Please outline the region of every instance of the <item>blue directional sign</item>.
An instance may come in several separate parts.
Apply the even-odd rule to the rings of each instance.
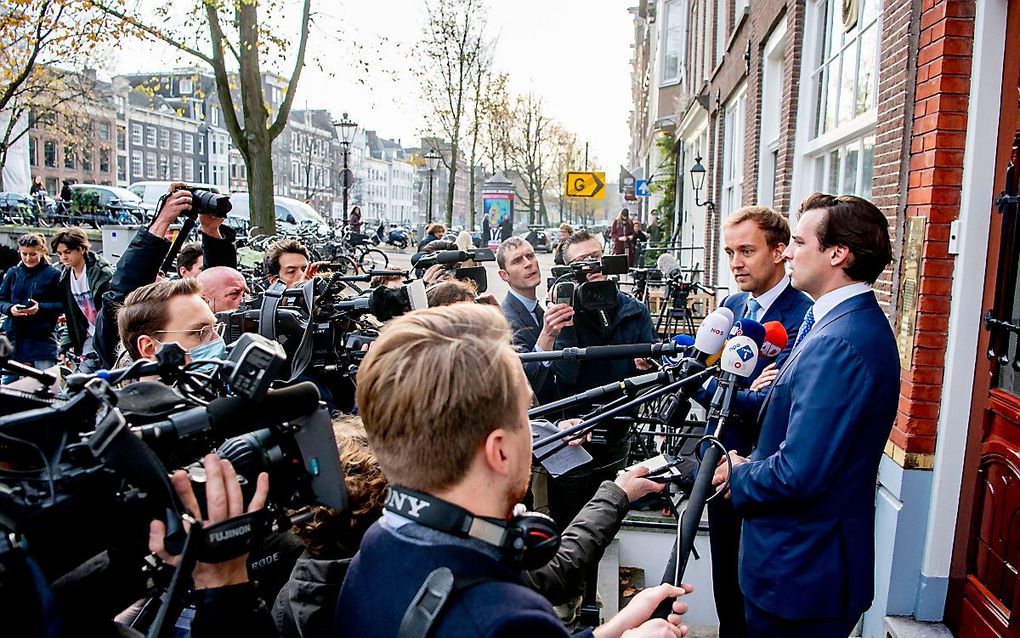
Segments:
[[[648,180],[636,180],[635,185],[635,194],[640,197],[650,197],[651,193]]]

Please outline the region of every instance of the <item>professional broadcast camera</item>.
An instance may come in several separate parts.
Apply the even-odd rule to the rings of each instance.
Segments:
[[[0,609],[10,635],[85,635],[92,623],[101,624],[140,598],[157,594],[169,581],[171,589],[187,586],[195,558],[212,563],[259,550],[265,537],[284,530],[316,504],[343,510],[346,504],[341,467],[329,415],[319,401],[318,392],[310,382],[276,390],[269,389],[280,352],[257,335],[246,335],[224,359],[183,364],[184,352],[175,344],[166,344],[158,362],[137,361],[128,368],[69,378],[69,396],[51,399],[45,407],[0,415]],[[196,461],[213,449],[234,464],[247,499],[260,471],[270,474],[270,496],[266,508],[204,529],[196,524],[185,530],[185,512],[169,479],[169,469],[186,468],[200,496],[203,475]],[[167,569],[146,561],[149,520],[162,519],[168,528],[164,546],[173,554],[182,554],[182,570],[171,581]],[[214,382],[235,392],[204,404],[196,403],[186,390],[188,377],[197,382]],[[113,384],[154,375],[179,381],[176,387],[153,381],[137,381],[117,391]],[[59,624],[77,626],[81,633],[59,633]],[[173,623],[181,609],[172,609],[168,620]],[[199,371],[201,365],[214,365],[212,372]],[[168,592],[167,601],[181,601]]]
[[[423,283],[419,281],[395,288],[380,286],[365,292],[356,284],[369,282],[371,275],[346,276],[338,272],[327,278],[316,278],[289,289],[279,282],[268,288],[259,303],[217,315],[226,325],[224,339],[230,343],[245,333],[256,333],[281,344],[287,355],[290,367],[283,375],[292,380],[310,371],[351,376],[364,353],[362,348],[377,336],[380,323],[414,309],[427,307]],[[388,274],[402,274],[398,270]]]
[[[617,302],[618,287],[616,282],[608,279],[601,281],[587,281],[588,275],[600,273],[607,275],[625,274],[628,270],[627,259],[625,255],[606,255],[601,260],[587,259],[575,262],[567,266],[557,266],[552,269],[552,276],[548,286],[552,293],[553,303],[562,303],[571,305],[575,310],[595,311],[608,310],[616,306]]]
[[[477,263],[495,261],[495,254],[488,248],[477,248],[466,251],[456,250],[437,251],[432,253],[417,253],[411,257],[411,266],[423,271],[436,264],[442,265],[446,271],[452,270],[455,278],[461,280],[474,282],[477,292],[482,293],[487,290],[487,278],[484,266],[462,267],[460,263],[471,260]]]

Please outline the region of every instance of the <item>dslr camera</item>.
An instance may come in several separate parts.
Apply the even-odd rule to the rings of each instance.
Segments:
[[[606,255],[601,260],[585,259],[566,266],[557,266],[552,269],[552,277],[549,282],[548,287],[551,292],[552,302],[571,305],[575,311],[600,311],[614,308],[617,302],[618,287],[616,282],[609,279],[602,281],[587,281],[587,275],[601,273],[607,275],[617,275],[627,273],[628,267],[626,255]]]
[[[189,191],[192,195],[191,215],[206,214],[225,219],[232,208],[229,196],[212,192],[198,187],[185,185],[177,188],[173,191],[160,197],[156,207],[157,213],[162,210],[166,200],[172,193],[182,190]]]

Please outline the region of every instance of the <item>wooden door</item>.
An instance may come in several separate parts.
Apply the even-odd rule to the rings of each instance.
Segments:
[[[1009,2],[999,142],[996,152],[995,192],[989,194],[994,202],[985,289],[985,332],[980,341],[988,356],[979,360],[972,413],[970,448],[978,450],[965,467],[964,490],[958,523],[955,564],[964,564],[963,577],[951,588],[946,617],[961,638],[1009,637],[1020,638],[1020,453],[1020,283],[1017,278],[1020,261],[1020,98],[1020,59],[1017,44],[1020,33],[1020,1]]]

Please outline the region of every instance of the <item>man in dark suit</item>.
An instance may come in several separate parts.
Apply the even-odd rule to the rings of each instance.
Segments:
[[[816,299],[805,318],[793,350],[771,387],[763,405],[764,419],[757,448],[748,459],[734,452],[718,468],[713,482],[726,489],[734,508],[743,518],[739,572],[750,636],[846,638],[873,598],[875,484],[879,463],[896,414],[899,388],[899,361],[893,332],[870,287],[892,259],[887,219],[872,203],[857,197],[814,194],[801,203],[797,231],[783,256],[791,263],[792,285]]]
[[[785,270],[783,255],[790,241],[790,227],[785,217],[769,208],[760,206],[748,206],[733,212],[723,223],[724,247],[730,269],[741,291],[726,298],[722,305],[730,309],[736,318],[745,317],[761,323],[779,320],[788,333],[788,344],[776,359],[775,366],[780,367],[789,355],[801,323],[812,302],[808,296],[793,287]],[[719,622],[719,638],[744,638],[748,635],[744,611],[744,602],[738,581],[738,560],[741,520],[727,500],[713,499],[708,505],[713,590]],[[735,401],[735,412],[720,437],[724,447],[742,456],[749,456],[757,440],[757,418],[765,393],[752,391],[744,387]],[[707,408],[715,392],[716,385],[714,380],[693,397]],[[673,582],[676,568],[676,553],[674,547],[662,581]],[[714,433],[715,423],[709,423],[707,434]],[[754,382],[761,370],[746,381]]]
[[[513,344],[520,351],[550,351],[563,327],[569,323],[575,313],[568,304],[552,304],[545,310],[537,298],[537,288],[541,281],[541,271],[533,248],[530,243],[519,237],[511,237],[502,242],[496,253],[499,277],[509,285],[509,291],[501,306],[513,332]],[[530,362],[524,364],[525,373],[529,383],[540,402],[553,399],[551,388],[546,388],[550,367],[549,362]]]

